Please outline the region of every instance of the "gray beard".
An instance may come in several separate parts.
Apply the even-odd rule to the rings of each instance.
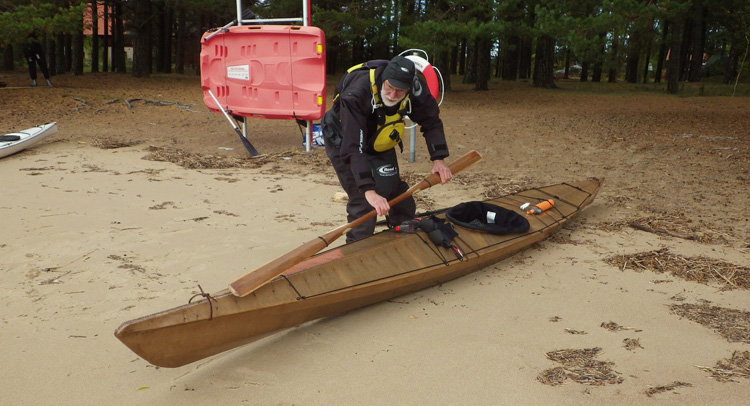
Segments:
[[[399,99],[394,102],[389,102],[385,96],[384,93],[383,89],[381,89],[381,99],[386,107],[391,107],[396,105],[402,101],[405,96]]]

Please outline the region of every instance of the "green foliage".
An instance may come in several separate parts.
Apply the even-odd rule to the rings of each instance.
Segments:
[[[424,21],[405,28],[404,29],[400,44],[405,48],[413,48],[425,50],[428,54],[433,55],[441,51],[449,50],[455,43],[455,38],[462,38],[467,37],[470,30],[464,25],[442,23],[435,21]]]
[[[347,64],[346,58],[353,55],[357,58],[384,58],[408,48],[419,48],[445,59],[461,45],[470,45],[466,56],[471,56],[473,45],[482,44],[482,52],[490,52],[493,58],[519,57],[514,51],[533,49],[535,40],[544,35],[553,39],[559,61],[569,51],[573,62],[601,63],[605,69],[620,69],[627,58],[649,57],[652,62],[662,42],[662,32],[666,24],[689,20],[695,0],[359,0],[314,0],[311,5],[312,24],[325,31],[328,50],[337,55],[337,64]],[[0,45],[22,43],[30,32],[45,35],[77,32],[81,26],[81,18],[86,0],[0,0]],[[739,60],[746,56],[750,39],[750,0],[702,0],[706,10],[707,36],[705,40],[706,52],[712,55],[728,53],[733,47],[739,51]],[[168,5],[185,16],[179,27],[190,42],[206,28],[200,24],[223,25],[236,17],[235,0],[151,0],[157,9]],[[252,2],[252,10],[261,18],[302,17],[302,0],[258,0]],[[124,20],[133,24],[156,24],[154,18],[139,22],[132,12],[133,0],[123,2]],[[481,59],[472,57],[465,62],[470,65]],[[740,68],[742,75],[746,72],[749,61]],[[502,67],[504,62],[496,60],[493,66]]]
[[[253,9],[257,14],[263,18],[283,18],[302,17],[303,12],[302,9],[302,1],[298,0],[275,0],[271,1],[267,0],[260,0],[255,2]]]
[[[33,33],[37,35],[65,33],[73,33],[81,29],[81,17],[85,6],[85,2],[80,1],[68,6],[59,6],[53,3],[33,2],[31,4],[17,5],[10,7],[4,4],[8,9],[0,14],[0,46],[16,43],[24,42],[29,34]]]

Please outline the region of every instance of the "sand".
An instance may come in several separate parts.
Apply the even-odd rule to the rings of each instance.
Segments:
[[[740,266],[750,265],[746,203],[748,196],[749,100],[722,98],[675,98],[652,94],[590,94],[570,84],[567,93],[550,93],[519,84],[480,94],[462,88],[448,95],[443,110],[454,158],[472,148],[484,153],[485,160],[453,183],[425,191],[420,209],[443,207],[520,188],[600,176],[608,178],[598,198],[573,223],[548,240],[505,261],[449,283],[344,314],[299,326],[262,340],[180,368],[157,368],[140,359],[113,336],[115,328],[125,321],[184,304],[202,287],[207,293],[222,290],[232,279],[343,223],[345,206],[332,198],[340,190],[321,150],[301,152],[298,129],[286,122],[254,122],[261,131],[250,140],[272,157],[259,167],[246,163],[241,146],[224,120],[201,106],[198,79],[167,76],[140,82],[114,75],[60,78],[53,89],[0,89],[1,133],[16,131],[54,118],[60,131],[34,148],[0,160],[3,183],[1,200],[0,323],[0,400],[9,405],[249,404],[254,405],[673,405],[744,405],[750,395],[747,377],[721,383],[703,369],[750,348],[749,342],[731,342],[714,330],[671,313],[670,304],[710,302],[714,306],[750,312],[748,289],[727,289],[723,283],[703,284],[649,271],[622,270],[604,259],[665,248],[684,257],[706,256]],[[595,359],[606,362],[619,383],[588,385],[568,380],[557,387],[537,379],[546,371],[562,365],[544,356],[553,350],[601,348]],[[155,150],[165,153],[179,148],[185,154],[211,155],[197,169],[145,158]],[[645,218],[664,218],[679,226],[672,235],[647,232],[627,226],[628,221]],[[131,97],[177,101],[188,107],[110,104],[106,101]],[[418,143],[417,163],[402,162],[404,171],[420,175],[430,168]],[[17,73],[0,79],[21,86],[25,78]],[[647,395],[647,390],[676,383],[675,388]],[[617,332],[601,327],[610,321],[626,328]],[[235,162],[218,170],[205,162]],[[102,148],[116,140],[129,142],[118,148]],[[627,348],[626,339],[637,340],[639,346]]]

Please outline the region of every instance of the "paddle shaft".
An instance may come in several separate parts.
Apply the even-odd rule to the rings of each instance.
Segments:
[[[304,244],[292,251],[238,278],[229,284],[229,289],[235,296],[244,297],[269,282],[289,269],[317,253],[329,245],[349,230],[354,228],[375,217],[377,213],[373,210],[358,219],[337,228]],[[388,202],[392,206],[406,199],[415,193],[440,183],[440,174],[431,174],[419,183],[413,186],[403,193]],[[482,159],[481,155],[475,151],[470,151],[456,160],[448,166],[453,174],[457,174]]]

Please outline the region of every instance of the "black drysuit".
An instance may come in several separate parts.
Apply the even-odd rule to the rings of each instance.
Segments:
[[[37,78],[36,65],[38,64],[42,72],[45,79],[49,79],[50,76],[42,47],[38,42],[33,40],[23,45],[23,53],[28,64],[28,68],[30,77],[35,82]]]
[[[393,178],[378,176],[378,169],[383,162],[392,162],[396,164],[396,148],[383,152],[376,152],[371,148],[377,133],[378,115],[373,109],[373,93],[371,85],[369,69],[359,69],[346,74],[337,85],[336,92],[339,96],[334,102],[333,107],[322,120],[323,133],[327,135],[335,131],[341,138],[339,147],[326,138],[326,152],[333,165],[342,186],[348,195],[347,212],[350,223],[373,209],[366,199],[364,193],[369,190],[375,190],[379,194],[389,200],[406,191],[409,187],[400,177],[397,170]],[[439,108],[423,80],[417,78],[408,94],[411,105],[408,117],[421,126],[431,160],[444,159],[449,155],[442,122],[439,116]],[[414,217],[416,206],[412,197],[392,207],[389,213],[389,223],[396,224]],[[372,219],[347,233],[347,243],[373,234],[376,219]],[[379,97],[382,84],[381,74],[385,68],[384,64],[375,68],[375,81]],[[399,109],[398,105],[385,109],[389,116]]]

